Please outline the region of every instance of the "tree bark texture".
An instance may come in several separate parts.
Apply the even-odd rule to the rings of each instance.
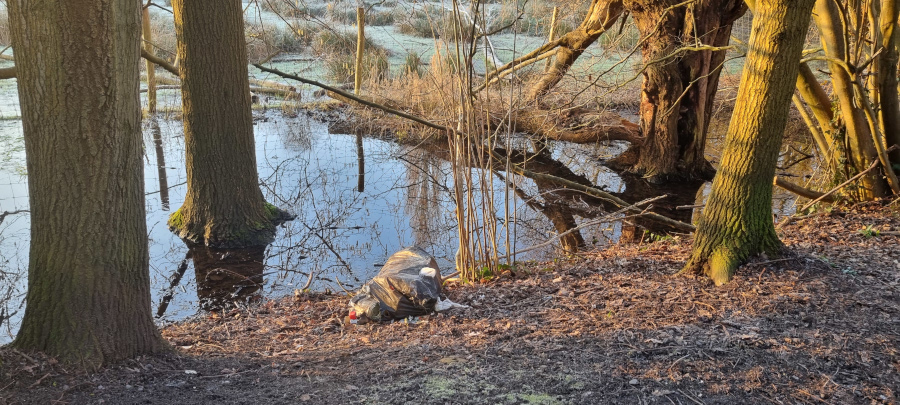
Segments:
[[[266,204],[258,183],[242,8],[239,0],[216,2],[173,0],[177,40],[177,53],[182,81],[182,102],[186,151],[187,193],[184,205],[169,218],[170,229],[188,242],[222,248],[266,245],[273,240],[275,231],[274,223],[282,214],[277,208]]]
[[[788,116],[788,110],[799,68],[799,60],[810,17],[813,0],[757,0],[748,53],[732,118],[727,135],[721,165],[713,182],[712,191],[696,232],[692,255],[684,271],[705,273],[718,285],[730,280],[737,266],[751,255],[761,253],[778,254],[782,247],[775,231],[771,210],[772,186],[777,158]]]
[[[887,147],[894,145],[900,145],[900,95],[897,90],[898,82],[897,75],[898,63],[900,63],[900,54],[897,47],[900,42],[900,26],[898,26],[898,17],[900,17],[900,7],[897,0],[881,0],[881,12],[878,29],[881,31],[883,52],[878,61],[877,70],[879,74],[876,75],[880,99],[880,107],[879,111],[882,128],[886,138]],[[900,149],[891,153],[890,159],[893,164],[900,164]]]
[[[149,261],[145,213],[139,92],[140,4],[133,0],[73,0],[62,2],[9,0],[9,16],[18,72],[18,85],[26,149],[31,216],[31,239],[26,312],[13,346],[23,349],[41,351],[66,361],[92,369],[114,361],[161,350],[165,346],[150,316]]]
[[[723,47],[728,45],[733,22],[747,10],[743,2],[736,0],[706,0],[680,6],[678,0],[640,0],[625,2],[642,37],[647,39],[641,44],[643,61],[646,67],[643,74],[640,108],[640,122],[644,138],[643,142],[635,144],[612,163],[613,167],[645,176],[652,182],[659,183],[669,178],[691,179],[711,177],[714,171],[704,154],[708,128],[720,74],[725,55],[725,50],[679,50],[685,46]]]

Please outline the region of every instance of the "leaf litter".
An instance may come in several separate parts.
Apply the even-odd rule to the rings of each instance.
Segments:
[[[345,324],[347,296],[309,293],[263,302],[251,308],[208,314],[163,327],[162,334],[174,348],[173,352],[126,361],[94,374],[82,373],[42,355],[0,348],[0,404],[37,403],[300,403],[502,403],[565,404],[624,403],[647,404],[842,404],[897,403],[900,390],[900,242],[900,221],[894,209],[881,202],[836,209],[789,223],[779,232],[790,253],[781,259],[756,258],[739,269],[733,282],[718,288],[703,279],[676,275],[690,253],[690,238],[677,238],[644,244],[618,245],[560,260],[519,264],[511,273],[484,284],[448,286],[448,298],[473,307],[425,317],[415,322],[357,325]]]

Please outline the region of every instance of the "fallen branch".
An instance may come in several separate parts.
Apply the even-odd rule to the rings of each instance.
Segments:
[[[778,176],[775,176],[774,181],[774,185],[805,198],[812,199],[820,199],[825,202],[832,203],[836,201],[835,197],[825,195],[824,193],[809,189],[786,180]]]
[[[551,115],[551,111],[543,110],[526,109],[518,111],[515,118],[511,122],[513,132],[522,132],[548,139],[583,144],[615,140],[624,140],[633,144],[642,142],[643,138],[640,133],[640,126],[612,113],[604,112],[602,116],[595,116],[589,121],[574,128],[567,127],[553,122],[555,117]],[[504,117],[505,122],[511,121]]]
[[[865,170],[861,172],[844,182],[825,193],[823,195],[808,203],[800,209],[800,212],[804,212],[813,205],[819,202],[853,182],[865,175],[876,168],[880,163],[880,161],[876,160]]]
[[[560,184],[585,193],[609,202],[621,208],[632,208],[628,211],[639,213],[647,218],[686,232],[693,232],[696,228],[692,225],[654,213],[644,213],[639,209],[611,194],[599,189],[581,184],[555,176],[541,173],[536,173],[522,168],[517,165],[511,165],[510,169],[519,174],[537,180],[543,180]],[[455,131],[452,129],[398,110],[375,103],[344,91],[312,80],[306,79],[280,71],[276,69],[267,68],[258,64],[253,64],[259,69],[286,78],[295,80],[322,88],[358,103],[396,115],[435,129],[450,133]],[[502,161],[493,151],[487,150],[496,159]]]
[[[159,66],[173,74],[178,77],[180,77],[180,72],[179,74],[178,68],[171,64],[167,61],[152,54],[148,52],[143,48],[141,48],[141,56],[145,59]]]
[[[4,68],[0,68],[0,80],[5,79],[9,79],[16,78],[17,73],[15,65],[11,67]]]
[[[313,80],[303,78],[280,71],[276,69],[267,68],[259,64],[253,64],[253,66],[263,71],[277,75],[284,78],[295,80],[300,82],[318,87],[339,95],[345,98],[370,107],[375,108],[393,114],[432,128],[444,131],[449,131],[450,129],[444,126],[436,124],[418,117],[406,113],[398,110],[375,103],[339,89]]]
[[[554,176],[545,174],[532,172],[513,165],[510,169],[521,175],[537,180],[543,180],[558,183],[609,202],[621,208],[625,208],[629,211],[645,216],[647,218],[661,223],[684,232],[691,232],[695,231],[696,227],[692,225],[666,217],[662,215],[650,212],[646,213],[639,209],[611,194],[596,188],[584,185],[568,180]]]
[[[827,198],[834,193],[865,175],[876,168],[880,162],[879,160],[875,160],[867,169],[861,172],[844,182],[825,193],[821,196],[808,203],[796,212],[804,212],[813,205]],[[788,216],[780,223],[775,228],[779,229],[791,222],[796,217]],[[890,149],[893,149],[897,146],[895,146]]]

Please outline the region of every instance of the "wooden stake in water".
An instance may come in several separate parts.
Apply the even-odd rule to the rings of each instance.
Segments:
[[[364,14],[365,12],[363,7],[358,7],[357,10],[358,37],[357,44],[357,50],[355,68],[355,73],[354,94],[359,95],[361,90],[363,56],[364,54],[364,44],[365,40],[364,29],[365,21]]]
[[[558,13],[558,7],[554,7],[552,15],[549,35],[548,42],[552,42],[557,38],[555,38]],[[552,57],[548,58],[547,59],[544,71],[548,71],[551,65]]]
[[[152,114],[156,112],[157,108],[157,102],[155,70],[155,65],[147,59],[146,62],[147,84],[148,106],[148,114]],[[143,46],[148,53],[155,55],[155,53],[152,47],[152,33],[150,23],[149,7],[144,7],[142,17],[142,34],[144,42]]]

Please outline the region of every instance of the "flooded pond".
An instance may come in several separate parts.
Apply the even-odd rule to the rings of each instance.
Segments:
[[[292,116],[277,110],[254,111],[259,184],[267,201],[297,217],[279,228],[275,241],[264,249],[229,251],[188,247],[166,228],[167,217],[181,206],[187,190],[182,125],[179,119],[145,119],[143,128],[146,213],[149,236],[152,307],[160,322],[176,321],[213,307],[210,300],[257,294],[268,297],[286,296],[306,287],[319,291],[353,290],[375,273],[391,253],[410,245],[420,245],[436,257],[445,274],[453,273],[453,260],[457,247],[457,227],[451,170],[445,147],[404,145],[368,135],[329,130],[329,125],[306,115]],[[559,257],[561,244],[582,245],[589,249],[617,242],[621,237],[641,239],[642,230],[622,222],[597,220],[610,211],[598,202],[554,185],[497,172],[485,173],[499,229],[502,252],[513,252],[546,242],[558,234],[591,221],[597,222],[543,247],[515,257],[517,261]],[[28,262],[30,221],[22,126],[19,116],[15,79],[0,81],[0,345],[11,340],[23,315]],[[710,184],[669,190],[649,189],[638,179],[622,179],[600,163],[622,151],[625,144],[575,145],[557,142],[550,144],[547,153],[529,155],[531,163],[557,176],[606,189],[631,202],[666,193],[678,195],[653,204],[667,215],[689,223],[697,216],[697,209],[674,209],[678,206],[702,205]],[[434,41],[406,36],[390,26],[371,29],[376,39],[398,46],[390,60],[399,70],[405,49],[419,50],[426,58]],[[497,39],[500,58],[511,59],[511,49],[531,48],[545,40],[540,38],[505,34]],[[288,58],[274,66],[289,66],[315,79],[322,75],[315,58],[293,61]],[[782,193],[776,196],[775,213],[792,214],[794,196]],[[177,90],[160,91],[159,101],[169,109],[180,104]],[[716,155],[725,125],[718,124],[709,153]],[[257,11],[264,22],[276,24],[278,20]],[[517,141],[527,151],[532,142],[522,139]],[[250,73],[261,79],[272,79],[253,69]],[[478,208],[486,203],[478,198],[475,203]],[[510,157],[522,151],[505,151]]]

